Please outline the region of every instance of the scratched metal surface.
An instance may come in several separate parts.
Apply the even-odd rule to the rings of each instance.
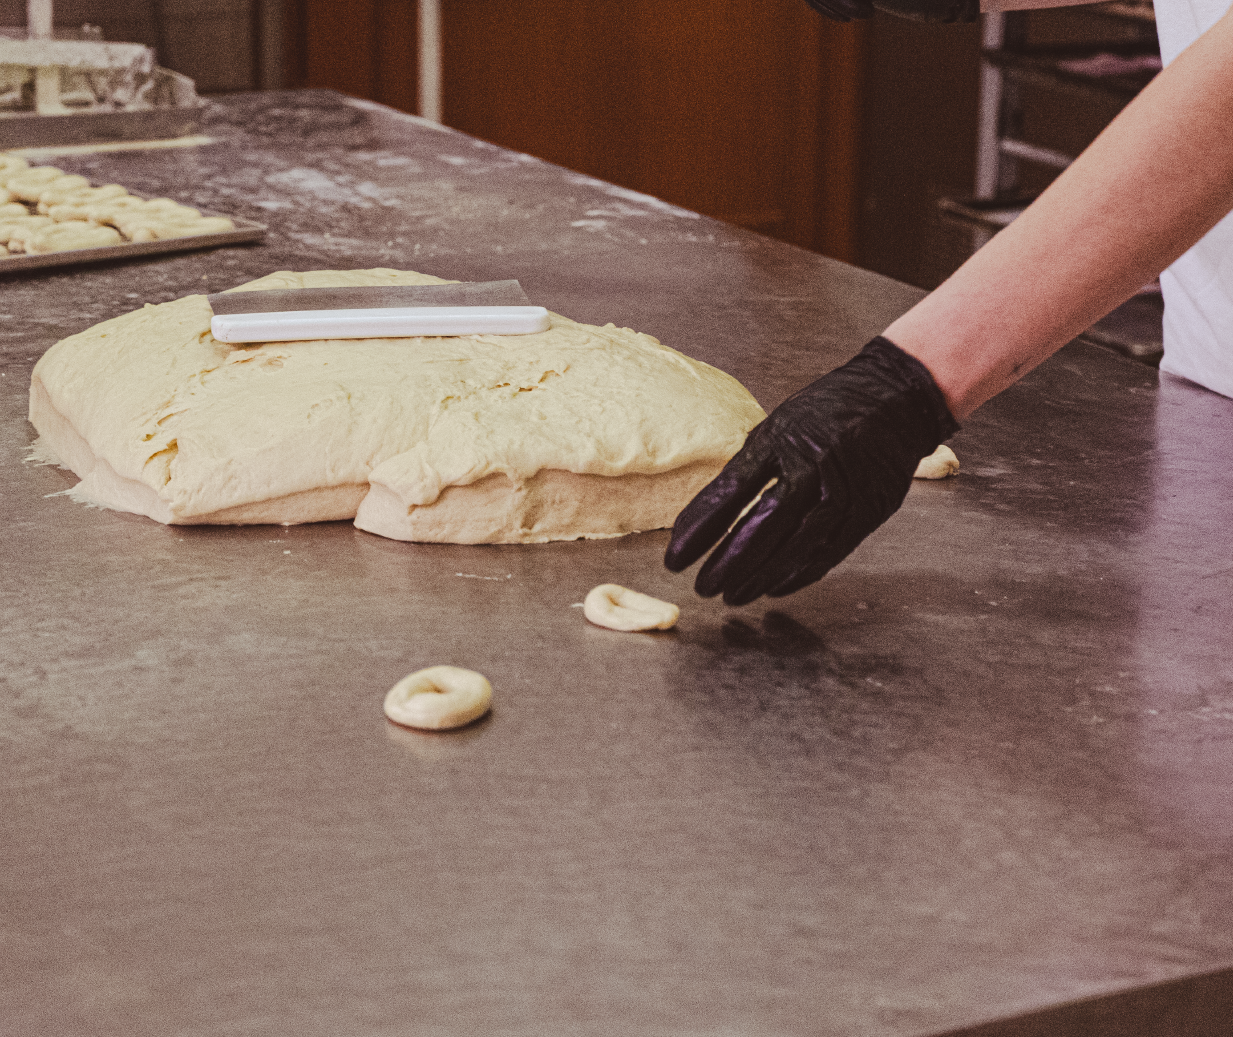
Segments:
[[[334,523],[300,527],[175,528],[70,502],[68,472],[22,462],[33,433],[24,420],[30,366],[56,339],[138,305],[224,288],[279,268],[399,266],[464,279],[520,278],[532,299],[582,320],[631,325],[738,375],[767,407],[849,355],[918,296],[898,284],[336,94],[307,92],[233,97],[209,111],[210,147],[60,158],[63,169],[268,223],[264,244],[0,279],[0,468],[4,558],[0,724],[0,1033],[19,1035],[653,1034],[724,1035],[1226,1033],[1233,987],[1233,560],[1233,404],[1089,345],[1075,344],[974,416],[953,443],[964,465],[958,479],[915,486],[901,512],[823,583],[788,599],[730,611],[659,566],[666,533],[530,547],[408,546]],[[491,717],[454,735],[411,734],[383,721],[381,696],[405,672],[442,661],[483,671],[497,690]],[[575,605],[593,584],[621,582],[683,605],[675,633],[625,636],[587,626]]]

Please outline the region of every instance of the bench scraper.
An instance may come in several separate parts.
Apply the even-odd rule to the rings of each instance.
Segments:
[[[219,341],[236,343],[308,340],[430,336],[456,336],[477,334],[516,335],[546,331],[550,323],[546,308],[532,305],[516,279],[503,281],[407,286],[372,286],[290,289],[218,293],[206,296],[214,313],[210,332]]]

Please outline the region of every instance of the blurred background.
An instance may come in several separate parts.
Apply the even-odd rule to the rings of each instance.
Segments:
[[[1150,78],[1151,70],[1114,83],[1125,66],[1096,76],[1063,68],[1096,54],[1149,51],[1155,46],[1150,4],[1139,0],[1010,16],[994,25],[928,26],[879,15],[865,22],[835,24],[813,13],[802,0],[439,0],[442,122],[471,134],[927,288],[939,283],[1008,216],[1007,206],[1040,190]],[[161,65],[193,77],[201,95],[261,89],[327,87],[417,113],[417,0],[56,0],[56,26],[99,25],[104,38],[152,45]],[[26,0],[0,0],[0,25],[24,25]]]

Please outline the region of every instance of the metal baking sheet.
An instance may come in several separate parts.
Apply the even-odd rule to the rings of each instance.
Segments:
[[[203,209],[198,209],[202,216],[227,216],[235,225],[235,230],[231,231],[148,242],[127,242],[120,245],[73,250],[35,255],[16,255],[0,258],[0,274],[16,271],[69,266],[100,261],[194,250],[258,241],[263,239],[268,229],[266,225],[239,217]]]

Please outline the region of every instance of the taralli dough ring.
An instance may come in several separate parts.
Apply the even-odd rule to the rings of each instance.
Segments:
[[[384,715],[397,724],[420,729],[439,730],[461,727],[481,717],[489,710],[493,692],[489,681],[477,672],[453,666],[435,666],[412,673],[397,683],[387,694],[384,701]]]
[[[88,221],[96,223],[109,223],[126,211],[139,210],[146,204],[144,200],[130,195],[125,194],[93,201],[70,196],[65,201],[47,206],[47,214],[57,221]]]
[[[914,478],[935,480],[942,479],[957,473],[960,467],[958,458],[950,448],[944,444],[938,447],[933,453],[920,461],[914,474]]]
[[[679,608],[675,605],[614,584],[605,584],[596,587],[589,592],[584,600],[584,617],[593,624],[615,630],[629,632],[657,629],[666,630],[675,625],[679,618]]]

